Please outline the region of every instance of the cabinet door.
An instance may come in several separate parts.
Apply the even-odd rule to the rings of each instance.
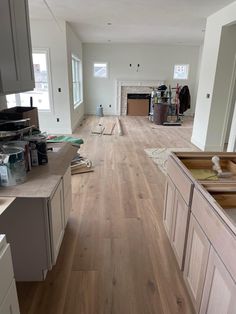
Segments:
[[[205,282],[200,312],[202,314],[214,314],[218,313],[223,314],[235,314],[236,310],[236,284],[230,275],[223,263],[218,256],[213,247],[211,247],[210,253]]]
[[[200,226],[192,214],[191,214],[188,234],[186,256],[184,270],[184,278],[191,298],[195,309],[198,314],[200,306],[201,301],[203,288],[207,265],[210,248],[210,243],[202,230]]]
[[[20,73],[18,56],[17,51],[17,39],[15,22],[14,18],[14,4],[13,0],[0,0],[0,19],[1,23],[0,32],[0,40],[1,44],[0,55],[0,94],[4,94],[13,91],[20,91]]]
[[[22,91],[32,90],[34,87],[34,78],[32,62],[32,53],[28,11],[28,0],[0,0],[0,42],[2,43],[0,51],[0,94],[16,93]]]
[[[18,301],[16,288],[15,283],[15,281],[13,280],[6,296],[2,304],[1,306],[0,304],[0,314],[20,314],[19,305]]]
[[[165,202],[164,207],[163,220],[166,231],[169,238],[170,240],[171,236],[172,220],[173,216],[174,204],[175,193],[175,189],[174,185],[171,180],[167,177],[165,192]]]
[[[62,183],[60,182],[51,200],[50,201],[49,209],[50,223],[50,229],[52,253],[52,264],[54,265],[56,262],[57,258],[60,248],[64,233],[64,211],[63,194]]]
[[[28,13],[28,0],[19,0],[15,1],[14,0],[15,21],[17,33],[17,41],[18,55],[20,74],[20,85],[21,91],[28,90],[33,90],[34,86],[34,77],[32,59],[32,53],[31,40],[29,20]]]
[[[187,232],[187,225],[190,211],[184,200],[181,196],[177,189],[175,193],[174,205],[173,218],[171,234],[171,243],[179,265],[179,266],[182,271],[183,267],[184,257],[186,240]]]
[[[1,249],[1,242],[0,245],[0,305],[2,301],[7,293],[8,290],[14,277],[13,271],[12,260],[11,255],[10,248],[9,244],[5,244],[3,249]]]

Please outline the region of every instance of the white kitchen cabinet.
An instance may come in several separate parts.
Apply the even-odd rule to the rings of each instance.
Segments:
[[[192,214],[191,213],[189,228],[187,246],[185,263],[184,272],[184,278],[191,298],[195,309],[198,314],[201,302],[201,300],[205,277],[210,248],[210,243],[200,226]]]
[[[214,314],[218,313],[223,314],[235,314],[236,310],[236,284],[229,273],[225,266],[215,251],[213,247],[211,247],[210,253],[205,282],[202,301],[201,305],[200,314]]]
[[[11,285],[5,298],[2,304],[1,306],[0,304],[0,314],[20,314],[19,304],[18,301],[16,288],[15,281],[12,281]]]
[[[6,239],[4,235],[0,235],[0,314],[20,314],[15,282],[12,261],[10,247],[8,243],[7,245]]]
[[[0,95],[14,93],[18,93],[22,91],[33,90],[34,86],[34,77],[32,59],[32,51],[30,33],[28,7],[28,0],[0,0],[0,40],[1,44],[0,55]]]
[[[49,153],[49,161],[47,165],[36,167],[27,174],[27,180],[23,183],[19,185],[10,187],[0,190],[1,196],[14,197],[12,202],[4,212],[0,216],[0,232],[6,234],[12,250],[12,257],[15,276],[17,281],[40,281],[44,280],[48,271],[52,269],[57,260],[64,234],[66,223],[71,207],[72,192],[71,185],[70,162],[78,149],[67,143],[55,145],[61,147],[58,151]]]
[[[33,197],[17,198],[14,202],[0,217],[0,231],[7,234],[8,240],[11,245],[15,277],[17,281],[40,281],[45,279],[48,270],[51,270],[57,259],[64,233],[64,208],[62,182],[61,176],[55,176],[55,186],[50,197]]]
[[[64,209],[63,194],[63,190],[62,183],[61,181],[49,202],[48,206],[50,221],[49,219],[51,234],[51,244],[52,262],[53,266],[56,262],[57,258],[60,248],[64,233]]]

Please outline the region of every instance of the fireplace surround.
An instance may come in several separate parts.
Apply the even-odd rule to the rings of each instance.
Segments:
[[[116,107],[117,115],[127,115],[127,95],[130,94],[136,94],[134,93],[143,94],[151,94],[153,87],[157,87],[160,85],[165,84],[165,80],[137,80],[139,81],[133,80],[117,80],[116,83]]]

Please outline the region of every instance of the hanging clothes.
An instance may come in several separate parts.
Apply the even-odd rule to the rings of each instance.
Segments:
[[[187,85],[184,85],[180,91],[179,96],[180,107],[179,105],[179,113],[182,114],[187,110],[190,109],[191,99],[190,93],[189,89]]]

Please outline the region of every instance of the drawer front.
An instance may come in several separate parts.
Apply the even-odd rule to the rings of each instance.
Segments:
[[[174,160],[170,157],[169,156],[167,163],[167,172],[169,176],[180,193],[187,205],[190,205],[190,201],[192,196],[193,184],[193,182],[188,178],[184,172]]]
[[[0,305],[5,297],[10,286],[14,276],[12,263],[12,259],[11,255],[10,248],[9,244],[6,244],[2,249],[0,252]]]
[[[221,219],[214,209],[207,200],[201,193],[198,189],[194,189],[193,199],[192,206],[192,211],[197,220],[205,233],[218,254],[224,263],[226,267],[236,282],[236,237],[227,226]]]

